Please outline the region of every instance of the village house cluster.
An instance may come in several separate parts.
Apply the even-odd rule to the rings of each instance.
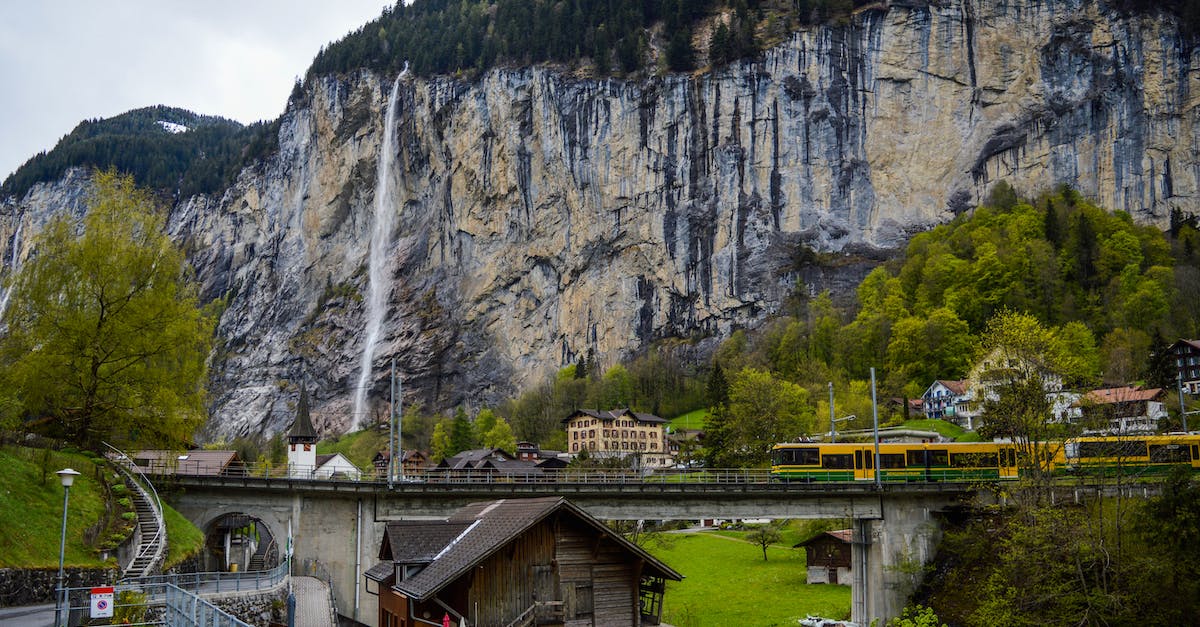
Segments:
[[[960,380],[936,380],[926,389],[917,405],[927,418],[947,420],[969,430],[978,430],[986,420],[984,409],[986,401],[997,399],[1002,385],[1024,376],[1039,378],[1049,406],[1052,420],[1064,423],[1080,423],[1085,425],[1085,434],[1144,434],[1158,432],[1161,421],[1168,416],[1166,404],[1170,390],[1127,385],[1080,391],[1064,390],[1062,378],[1020,358],[994,353],[989,355],[973,368],[968,378]],[[1180,393],[1200,394],[1200,340],[1180,339],[1169,348],[1170,358],[1174,361]]]

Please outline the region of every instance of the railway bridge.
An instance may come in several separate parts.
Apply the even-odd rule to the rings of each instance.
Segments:
[[[365,593],[363,572],[374,565],[387,521],[442,518],[469,502],[542,496],[563,496],[601,520],[665,520],[757,518],[844,518],[853,522],[852,619],[863,625],[897,616],[916,582],[914,573],[933,556],[941,531],[936,513],[991,495],[977,484],[935,483],[886,484],[860,483],[830,484],[772,484],[766,476],[741,473],[703,480],[652,481],[604,476],[566,478],[558,481],[472,481],[433,477],[388,485],[382,482],[294,479],[290,478],[171,475],[160,479],[168,502],[205,532],[227,515],[244,515],[263,523],[274,538],[285,539],[292,530],[295,563],[319,563],[330,573],[339,613],[369,625],[376,624],[376,597]]]

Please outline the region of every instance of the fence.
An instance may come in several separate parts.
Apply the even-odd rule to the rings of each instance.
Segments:
[[[289,574],[288,562],[284,561],[272,569],[260,571],[220,572],[205,572],[159,575],[122,579],[119,584],[134,587],[139,587],[158,593],[161,587],[169,585],[200,594],[213,594],[239,592],[248,592],[271,589],[283,583]]]
[[[87,625],[109,625],[191,627],[252,627],[247,623],[240,620],[192,592],[170,583],[140,584],[118,583],[113,588],[112,618],[91,618],[92,605],[89,588],[66,588],[66,609],[55,618],[56,625],[74,626]]]

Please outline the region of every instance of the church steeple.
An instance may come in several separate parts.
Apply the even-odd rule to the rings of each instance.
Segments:
[[[297,414],[289,434],[289,443],[293,444],[302,443],[311,444],[317,442],[317,435],[310,418],[308,397],[305,384],[301,383],[300,395],[297,408]]]
[[[306,387],[302,381],[296,416],[288,437],[289,444],[288,453],[289,477],[310,478],[316,469],[316,447],[317,435],[310,418],[308,397]]]

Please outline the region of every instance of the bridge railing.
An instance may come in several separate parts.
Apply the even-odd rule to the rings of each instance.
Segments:
[[[709,484],[765,484],[771,481],[770,471],[766,469],[618,469],[612,470],[590,469],[458,469],[431,468],[418,471],[408,471],[394,483],[398,486],[414,483],[488,484],[499,483],[558,483],[590,485],[610,484],[698,483]],[[166,475],[197,477],[211,477],[254,478],[288,480],[324,480],[359,483],[385,483],[385,475],[378,473],[363,473],[356,477],[343,475],[323,475],[310,468],[264,464],[260,463],[235,466],[221,466],[190,463],[159,471]]]
[[[218,572],[203,572],[168,574],[122,579],[120,584],[134,588],[142,588],[153,594],[159,593],[163,585],[171,585],[200,594],[214,594],[259,591],[273,588],[284,582],[289,574],[288,564],[286,561],[271,569],[260,571]]]

